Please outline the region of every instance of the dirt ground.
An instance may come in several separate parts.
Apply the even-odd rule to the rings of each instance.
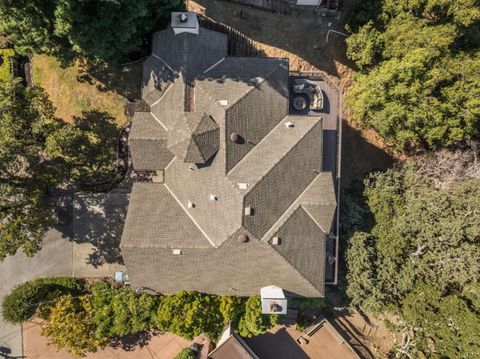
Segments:
[[[351,80],[354,70],[354,65],[346,56],[346,49],[345,36],[328,30],[332,30],[344,33],[344,12],[334,17],[324,18],[313,14],[312,7],[295,8],[291,14],[287,15],[272,13],[220,0],[197,0],[189,2],[189,9],[238,30],[255,41],[256,47],[262,50],[267,56],[289,58],[290,69],[302,71],[321,70],[327,73],[345,93]],[[389,154],[384,143],[373,130],[363,130],[356,127],[351,120],[348,112],[344,111],[343,138],[343,147],[342,184],[348,186],[352,179],[363,178],[364,174],[376,169],[384,169],[392,167],[394,160],[393,156]],[[353,0],[344,0],[344,7],[351,6]]]

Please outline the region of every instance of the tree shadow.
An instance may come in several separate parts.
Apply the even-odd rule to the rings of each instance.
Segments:
[[[258,356],[265,359],[278,359],[282,358],[297,359],[309,359],[309,356],[303,351],[299,345],[287,332],[285,328],[282,328],[273,334],[269,332],[251,338],[245,339],[247,343]]]
[[[119,349],[125,351],[133,351],[138,347],[142,348],[148,345],[153,335],[147,331],[141,333],[128,335],[123,337],[118,337],[111,340],[110,345],[113,349]]]
[[[126,193],[98,193],[94,194],[84,193],[77,193],[74,198],[73,211],[73,241],[78,244],[89,243],[93,246],[93,252],[88,255],[88,263],[96,268],[102,265],[114,263],[123,264],[123,259],[121,254],[120,245],[121,237],[128,204],[128,197]]]

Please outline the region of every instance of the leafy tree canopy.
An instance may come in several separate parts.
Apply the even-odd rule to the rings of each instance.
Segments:
[[[50,214],[46,209],[43,202],[43,196],[46,188],[57,184],[61,176],[61,167],[52,164],[51,160],[44,151],[46,138],[58,129],[60,122],[55,119],[53,107],[44,91],[35,87],[25,89],[16,82],[0,82],[0,154],[0,261],[8,255],[13,255],[20,247],[28,255],[33,255],[40,247],[41,240],[49,222]]]
[[[96,0],[38,0],[32,1],[0,0],[0,17],[3,21],[0,29],[19,54],[45,53],[54,55],[66,64],[78,57],[85,57],[94,61],[99,61],[115,62],[121,60],[125,55],[138,50],[145,41],[152,30],[157,30],[166,23],[172,10],[177,10],[183,8],[183,2],[179,0],[143,0],[139,1],[119,0],[102,1]]]
[[[250,337],[262,334],[266,332],[270,328],[277,324],[279,319],[279,315],[266,315],[262,314],[261,305],[261,301],[260,296],[252,296],[247,299],[245,306],[245,315],[241,318],[238,329],[240,335],[246,337]]]
[[[85,356],[89,352],[95,352],[98,347],[105,347],[108,343],[107,338],[100,338],[99,340],[95,334],[95,325],[92,316],[93,310],[90,296],[84,296],[77,298],[67,295],[59,299],[51,311],[48,322],[42,328],[41,334],[49,338],[49,342],[54,345],[57,349],[63,349],[77,356]]]
[[[406,1],[381,0],[361,2],[361,11],[353,10],[350,16],[352,34],[347,40],[349,57],[356,62],[362,72],[355,76],[347,97],[347,102],[355,120],[368,127],[374,128],[391,144],[399,150],[409,150],[418,146],[429,148],[451,146],[465,141],[480,139],[480,51],[480,1],[468,0],[460,2],[448,0],[426,0]],[[370,19],[365,13],[370,13]]]
[[[479,302],[480,254],[480,198],[480,182],[473,180],[458,182],[450,189],[436,190],[427,179],[419,175],[412,164],[408,164],[401,170],[390,170],[385,173],[372,174],[366,179],[364,190],[360,198],[365,204],[366,209],[359,210],[358,201],[346,202],[346,223],[351,217],[354,223],[347,223],[344,229],[349,242],[347,255],[348,279],[347,293],[350,297],[353,305],[372,312],[393,312],[401,317],[414,329],[418,349],[431,355],[434,351],[447,357],[468,357],[480,350],[480,341],[471,335],[472,323],[480,320]]]

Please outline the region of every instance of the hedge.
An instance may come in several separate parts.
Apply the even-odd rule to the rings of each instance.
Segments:
[[[29,319],[36,314],[40,308],[40,316],[44,317],[48,316],[48,308],[53,305],[56,299],[63,295],[70,294],[74,296],[82,294],[86,292],[86,283],[84,279],[67,277],[52,277],[50,278],[44,278],[31,281],[18,285],[11,293],[4,298],[2,305],[2,315],[5,321],[13,324],[17,324]]]

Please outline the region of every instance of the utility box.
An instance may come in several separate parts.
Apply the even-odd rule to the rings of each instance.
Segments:
[[[197,35],[199,34],[199,23],[195,12],[171,12],[171,25],[176,35],[183,33],[191,33]]]
[[[287,300],[282,289],[278,287],[274,286],[269,286],[261,288],[261,294],[262,314],[287,314]]]

